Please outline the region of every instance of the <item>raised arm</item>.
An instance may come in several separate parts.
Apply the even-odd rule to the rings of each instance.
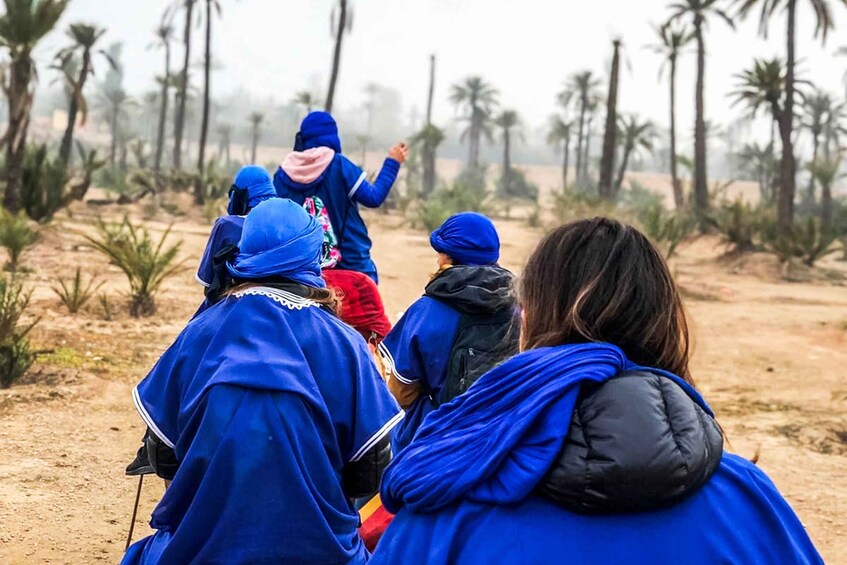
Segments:
[[[352,175],[345,174],[346,177],[356,177],[347,179],[352,183],[348,196],[353,200],[367,207],[374,208],[379,207],[386,199],[399,174],[401,164],[405,161],[408,154],[408,149],[404,143],[400,143],[392,148],[373,184],[367,182],[365,174],[357,166]]]

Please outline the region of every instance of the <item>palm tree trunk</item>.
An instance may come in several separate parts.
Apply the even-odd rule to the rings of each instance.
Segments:
[[[504,128],[503,135],[504,144],[503,161],[503,166],[501,187],[502,195],[507,197],[511,195],[512,173],[511,157],[510,152],[511,146],[510,132],[509,128]]]
[[[165,47],[165,71],[162,86],[160,107],[157,136],[156,149],[154,165],[154,175],[159,189],[161,189],[161,180],[160,176],[162,159],[164,151],[166,124],[168,109],[168,82],[170,74],[170,44],[166,42]]]
[[[695,167],[694,192],[695,208],[702,213],[708,208],[709,204],[707,169],[707,156],[705,122],[704,94],[705,70],[705,48],[702,30],[702,16],[698,15],[695,19],[695,33],[697,44],[697,70],[695,104]]]
[[[788,0],[787,9],[788,20],[787,31],[787,61],[785,87],[785,100],[779,125],[782,148],[779,194],[777,200],[777,222],[780,232],[784,235],[789,235],[793,229],[794,198],[796,190],[796,164],[793,148],[792,136],[794,112],[793,108],[795,87],[795,42],[796,0]]]
[[[585,117],[587,108],[587,100],[584,95],[581,100],[580,109],[580,114],[578,130],[578,135],[576,153],[576,180],[577,186],[580,186],[582,182],[582,153],[584,134]]]
[[[833,205],[832,191],[830,183],[821,183],[821,211],[822,229],[827,231],[832,227]]]
[[[614,163],[617,146],[616,140],[617,128],[616,124],[617,120],[617,103],[619,72],[619,56],[620,40],[613,40],[613,49],[614,49],[607,102],[607,107],[598,191],[600,196],[607,199],[614,199],[620,183],[613,185]]]
[[[430,77],[427,103],[426,116],[426,125],[429,126],[432,122],[432,116],[434,93],[436,58],[434,54],[430,54]]]
[[[815,175],[811,174],[810,177],[807,192],[807,199],[810,204],[814,204],[816,200],[816,184]],[[813,156],[812,163],[816,163],[818,159],[820,140],[820,133],[816,132],[813,132]]]
[[[8,97],[9,115],[9,122],[6,134],[6,165],[5,169],[6,185],[3,204],[6,209],[13,213],[17,213],[21,206],[21,187],[32,100],[30,89],[32,78],[32,66],[29,53],[24,53],[11,61]]]
[[[562,170],[563,180],[563,193],[567,192],[568,188],[569,156],[570,137],[569,135],[565,138],[564,145],[563,168]]]
[[[110,121],[111,138],[110,155],[110,165],[113,170],[115,168],[117,157],[118,135],[118,128],[119,106],[113,103],[112,114]]]
[[[332,111],[333,104],[339,69],[342,50],[342,43],[347,20],[347,0],[339,0],[340,12],[336,33],[336,39],[328,91],[325,105],[325,109],[328,113]]]
[[[584,154],[582,160],[582,165],[583,169],[580,177],[585,181],[589,180],[590,154],[590,149],[592,133],[593,133],[592,128],[594,116],[592,115],[588,117],[586,129],[586,136],[584,146]]]
[[[480,117],[476,108],[473,107],[471,117],[471,128],[469,134],[469,147],[468,168],[474,170],[479,169],[480,140],[482,132],[481,131],[481,125],[479,122]]]
[[[186,17],[184,31],[184,57],[183,68],[178,93],[178,102],[175,117],[173,164],[175,168],[180,169],[182,160],[182,147],[185,124],[187,94],[189,79],[191,36],[191,28],[193,8],[195,0],[185,0]]]
[[[436,182],[436,160],[435,147],[429,139],[424,141],[422,151],[422,164],[423,168],[422,183],[422,196],[428,196],[434,191]]]
[[[625,175],[627,169],[628,163],[633,147],[630,143],[627,143],[624,148],[622,159],[615,184],[615,193],[619,192],[621,188]]]
[[[77,116],[79,109],[79,100],[76,92],[72,94],[69,104],[67,125],[60,146],[59,157],[62,163],[67,166],[71,160],[74,132]],[[77,85],[78,93],[81,94],[88,76],[91,59],[89,50],[85,49],[83,56],[83,63],[80,71]]]
[[[257,155],[257,151],[259,140],[259,127],[257,123],[253,123],[252,136],[251,161],[252,165],[256,163]]]
[[[676,54],[670,55],[670,161],[672,184],[675,206],[677,210],[681,210],[684,206],[684,197],[682,185],[678,175],[677,164],[676,141],[676,114],[675,110],[676,100],[676,88],[675,84],[676,74]]]
[[[198,176],[195,188],[195,201],[199,206],[205,203],[205,153],[208,131],[210,103],[211,51],[212,23],[212,0],[206,0],[206,24],[205,47],[204,70],[204,94],[198,156]]]

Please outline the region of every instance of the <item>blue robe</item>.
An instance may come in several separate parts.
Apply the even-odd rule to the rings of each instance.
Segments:
[[[145,423],[164,443],[173,447],[180,465],[173,482],[152,514],[151,526],[158,532],[133,545],[124,558],[124,564],[161,563],[364,563],[369,556],[357,532],[358,516],[341,489],[341,471],[346,463],[357,460],[390,431],[403,415],[378,373],[361,336],[312,302],[278,290],[258,287],[228,297],[191,321],[149,374],[133,391],[134,402]]]
[[[394,378],[405,384],[419,383],[423,392],[407,409],[405,418],[392,432],[392,450],[395,454],[408,445],[428,414],[434,410],[436,405],[429,395],[438,400],[445,380],[451,351],[460,320],[460,313],[446,304],[428,296],[424,296],[415,302],[405,313],[378,348],[390,365]]]
[[[674,381],[711,416],[711,412],[698,392],[673,374],[632,364],[618,347],[600,343],[542,348],[522,353],[482,376],[468,391],[430,414],[411,444],[395,458],[383,477],[381,492],[384,507],[398,515],[379,543],[372,562],[378,565],[411,562],[434,564],[517,563],[816,563],[822,562],[798,518],[765,475],[751,463],[725,453],[716,473],[700,491],[673,507],[645,513],[592,516],[576,514],[533,494],[563,447],[582,383],[602,383],[623,371],[646,370]]]

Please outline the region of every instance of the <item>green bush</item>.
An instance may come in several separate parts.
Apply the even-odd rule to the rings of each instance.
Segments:
[[[76,314],[90,300],[103,284],[103,282],[98,282],[96,277],[92,277],[86,285],[82,283],[81,268],[77,267],[74,278],[70,281],[66,281],[60,278],[57,281],[58,285],[51,288],[59,297],[62,302],[71,314]]]
[[[10,213],[4,209],[0,209],[0,245],[7,250],[9,258],[5,266],[6,270],[14,272],[18,269],[21,256],[28,249],[37,243],[39,239],[39,233],[33,226],[26,213],[22,211],[16,215]]]
[[[663,205],[663,200],[662,196],[648,189],[641,183],[637,181],[630,181],[628,188],[621,190],[618,196],[618,202],[620,207],[632,211],[637,215],[653,207]]]
[[[467,211],[486,212],[485,195],[478,191],[456,181],[451,187],[443,187],[437,190],[421,203],[417,211],[417,218],[416,225],[430,231],[437,229],[448,218],[457,213]]]
[[[797,220],[790,235],[783,235],[775,228],[775,222],[769,222],[763,232],[763,237],[768,247],[783,263],[793,258],[798,258],[809,267],[813,267],[818,260],[835,251],[833,245],[838,238],[832,230],[823,229],[819,220],[809,215],[805,220]]]
[[[594,195],[570,191],[554,194],[553,210],[556,220],[561,223],[568,223],[576,220],[600,216],[619,217],[614,203]]]
[[[655,204],[642,210],[638,219],[646,235],[655,243],[666,248],[666,258],[671,258],[675,253],[680,243],[690,236],[696,227],[696,223],[690,215],[667,211],[661,204]]]
[[[738,199],[729,204],[723,206],[717,211],[716,223],[723,241],[736,252],[744,253],[756,250],[755,238],[760,231],[761,218],[757,210],[747,203]]]
[[[0,275],[0,388],[8,388],[17,381],[28,371],[35,359],[35,355],[30,346],[29,335],[34,326],[38,323],[38,319],[28,324],[22,324],[20,320],[30,303],[30,291],[25,290],[15,279]]]
[[[522,170],[513,168],[508,178],[504,176],[497,180],[497,194],[508,199],[513,198],[521,200],[533,201],[537,200],[539,191],[536,185],[527,180],[525,173]]]
[[[155,296],[161,285],[167,278],[180,271],[184,262],[176,262],[176,257],[182,245],[182,240],[165,249],[165,242],[171,231],[171,226],[167,229],[157,243],[153,241],[149,231],[143,227],[133,225],[126,215],[120,224],[108,224],[98,218],[96,227],[98,232],[97,236],[85,236],[89,243],[104,255],[126,275],[130,285],[130,313],[133,317],[154,315],[156,311]]]

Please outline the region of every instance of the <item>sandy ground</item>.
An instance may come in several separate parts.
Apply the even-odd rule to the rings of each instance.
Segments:
[[[192,274],[210,228],[199,219],[178,218],[173,237],[182,239],[187,270],[167,283],[158,297],[159,315],[138,321],[126,316],[124,277],[83,243],[78,232],[89,230],[96,211],[78,205],[72,217],[62,217],[23,261],[34,270],[28,281],[34,286],[33,309],[43,317],[34,334],[36,348],[54,350],[41,358],[25,382],[0,393],[0,563],[66,563],[117,562],[122,554],[137,482],[122,473],[133,456],[144,427],[132,408],[130,392],[190,317],[202,298]],[[760,451],[759,465],[766,470],[799,514],[828,563],[847,562],[847,287],[825,269],[847,270],[847,265],[829,258],[818,272],[794,274],[807,282],[784,282],[774,258],[756,255],[740,259],[720,258],[722,250],[715,240],[704,239],[684,246],[671,266],[685,293],[695,339],[694,374],[728,435],[732,450],[749,457]],[[424,234],[410,229],[398,215],[369,215],[386,306],[394,319],[419,295],[435,261]],[[107,321],[99,303],[93,303],[77,316],[68,315],[49,288],[57,276],[70,277],[76,264],[101,275],[116,315]],[[516,222],[501,222],[505,265],[518,271],[543,232]],[[145,523],[164,487],[158,481],[145,483],[135,539],[150,532]],[[163,214],[147,226],[161,231],[173,219]]]

